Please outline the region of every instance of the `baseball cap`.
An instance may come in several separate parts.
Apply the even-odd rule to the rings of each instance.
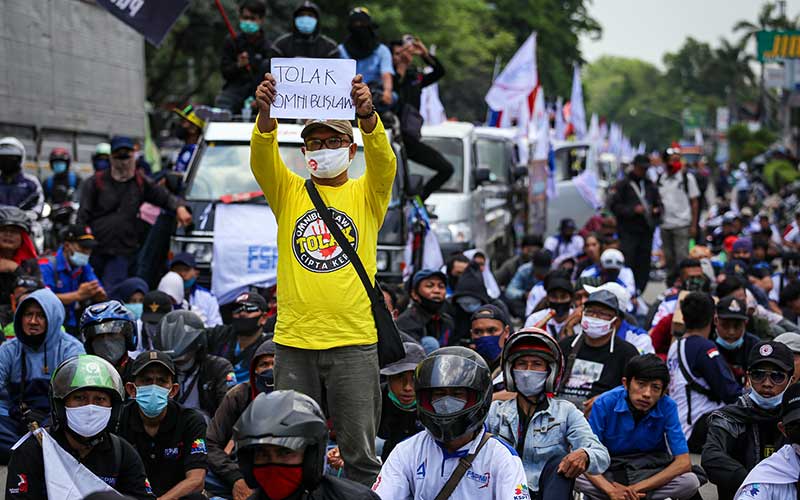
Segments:
[[[753,369],[756,365],[764,363],[770,363],[787,372],[792,373],[794,369],[794,357],[792,352],[787,346],[782,343],[774,341],[757,343],[748,354],[748,369]]]
[[[562,290],[567,291],[571,295],[573,294],[574,288],[570,280],[566,277],[559,274],[549,276],[549,277],[545,279],[545,290],[548,292],[556,290]]]
[[[793,353],[800,354],[800,334],[792,332],[786,332],[781,334],[774,338],[774,341],[781,343],[787,346]]]
[[[433,277],[437,277],[441,279],[446,285],[447,281],[447,278],[444,272],[437,270],[423,269],[416,272],[413,277],[412,282],[412,287],[415,291],[421,281]]]
[[[170,263],[170,268],[176,264],[183,264],[191,268],[196,268],[196,260],[194,255],[190,253],[186,252],[182,252],[175,255]]]
[[[625,258],[622,252],[617,249],[609,248],[604,251],[601,255],[600,259],[601,265],[604,269],[614,269],[619,270],[623,268],[625,264]]]
[[[258,293],[250,292],[244,292],[235,298],[233,312],[243,308],[248,308],[249,305],[252,308],[256,308],[261,311],[264,312],[268,310],[268,305],[266,299]]]
[[[501,321],[504,325],[509,326],[509,320],[503,311],[497,306],[491,304],[487,304],[479,307],[471,316],[471,322],[480,319],[491,319]]]
[[[112,154],[118,150],[123,149],[128,149],[133,150],[134,146],[133,142],[131,138],[126,136],[116,136],[111,139],[110,148]]]
[[[72,242],[77,242],[82,246],[88,248],[92,248],[96,247],[98,243],[88,226],[77,224],[73,224],[68,226],[64,234],[64,240]]]
[[[133,362],[131,372],[134,377],[144,370],[147,367],[155,364],[160,365],[167,369],[174,376],[176,372],[174,364],[170,356],[162,351],[154,350],[149,350],[139,354]]]
[[[352,139],[354,135],[353,132],[353,128],[351,122],[346,120],[308,120],[306,123],[301,133],[301,138],[305,139],[312,131],[322,128],[328,128],[340,133],[347,135]]]
[[[404,342],[403,344],[405,352],[405,356],[397,362],[389,364],[380,370],[380,375],[389,376],[409,371],[415,370],[417,365],[425,358],[425,351],[422,346],[414,342]]]
[[[532,261],[534,269],[550,269],[552,262],[552,256],[550,251],[544,249],[540,249],[535,252]]]
[[[147,293],[143,299],[143,308],[142,321],[149,323],[158,323],[165,315],[173,310],[171,297],[162,291],[155,290]]]
[[[611,292],[616,297],[622,313],[630,310],[632,305],[630,292],[621,284],[614,282],[608,282],[598,286],[584,285],[584,288],[590,295],[595,292],[605,290]]]
[[[781,420],[784,425],[800,420],[800,384],[795,383],[790,385],[786,390],[783,396],[781,406]]]
[[[610,308],[615,311],[619,311],[619,307],[617,297],[611,292],[607,290],[599,290],[589,294],[584,306],[588,306],[590,304],[599,304]]]
[[[744,302],[732,296],[729,296],[722,299],[717,303],[716,307],[717,317],[724,319],[731,319],[746,320],[748,319],[747,312],[747,307]]]

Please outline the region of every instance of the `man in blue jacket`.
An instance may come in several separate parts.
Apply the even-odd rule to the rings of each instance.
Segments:
[[[0,345],[0,463],[8,463],[10,449],[28,430],[28,425],[32,420],[46,426],[51,411],[48,396],[51,372],[65,359],[85,353],[83,345],[76,339],[62,330],[65,314],[63,305],[50,289],[40,289],[30,294],[17,308],[14,321],[16,337]]]

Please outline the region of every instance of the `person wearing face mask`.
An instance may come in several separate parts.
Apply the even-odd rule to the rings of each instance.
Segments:
[[[793,384],[787,388],[780,406],[780,420],[778,428],[785,438],[785,444],[767,458],[758,463],[747,475],[733,496],[734,500],[793,500],[799,498],[797,482],[800,475],[800,384]]]
[[[38,219],[44,206],[44,194],[39,178],[22,170],[26,159],[26,150],[21,141],[14,137],[0,138],[0,205],[14,206],[26,212],[30,219]]]
[[[450,345],[455,328],[452,317],[442,310],[445,303],[446,289],[445,285],[446,275],[440,271],[432,270],[420,270],[415,273],[411,281],[411,289],[410,294],[411,302],[409,307],[397,317],[397,327],[418,341],[425,337],[436,339],[440,346]]]
[[[178,274],[182,278],[183,282],[184,296],[193,311],[201,315],[207,328],[222,325],[223,322],[220,314],[218,301],[211,291],[197,284],[197,280],[199,273],[194,255],[190,253],[180,253],[175,255],[170,263],[169,270]]]
[[[86,301],[97,302],[107,300],[107,295],[88,260],[98,243],[87,227],[75,224],[67,227],[64,233],[64,242],[54,256],[40,259],[39,265],[43,281],[54,292],[65,307],[67,316],[64,325],[68,333],[75,335],[78,333],[78,311]]]
[[[710,481],[716,485],[719,500],[732,500],[736,491],[748,474],[759,462],[776,452],[786,442],[777,427],[780,417],[780,408],[784,394],[789,386],[794,370],[793,354],[789,348],[780,343],[772,341],[758,343],[749,353],[747,376],[750,387],[749,393],[741,396],[733,403],[711,413],[707,420],[708,432],[702,455],[702,466],[708,475]]]
[[[281,390],[266,394],[259,394],[247,408],[234,426],[234,436],[240,469],[248,487],[253,489],[252,500],[373,500],[379,497],[367,487],[349,480],[323,474],[328,433],[326,419],[319,406],[312,398],[293,390]]]
[[[527,478],[527,485],[532,499],[565,500],[571,498],[575,478],[586,472],[596,474],[603,472],[609,465],[609,453],[593,433],[583,414],[571,403],[552,397],[564,371],[564,358],[557,342],[540,328],[526,328],[513,334],[503,348],[501,366],[507,390],[517,393],[511,400],[493,402],[486,421],[488,431],[501,437],[510,443],[521,457]]]
[[[565,368],[565,373],[556,389],[556,396],[573,402],[588,415],[598,395],[619,385],[624,372],[624,368],[629,359],[639,354],[635,346],[615,335],[622,321],[620,315],[618,301],[614,293],[603,289],[590,294],[584,305],[580,323],[574,327],[575,334],[560,340],[559,344],[562,350],[570,359]]]
[[[234,368],[236,383],[244,383],[250,379],[250,373],[251,361],[254,353],[263,342],[267,341],[268,337],[263,330],[268,318],[268,305],[263,296],[255,292],[245,292],[234,299],[231,324],[219,326],[207,329],[208,347],[208,352],[227,359]]]
[[[50,387],[50,395],[53,405],[50,412],[52,424],[47,432],[59,447],[56,451],[76,460],[93,475],[119,494],[143,500],[152,500],[153,496],[140,455],[127,441],[115,434],[124,398],[123,382],[113,366],[101,358],[90,355],[80,355],[65,360],[54,369]],[[45,474],[45,462],[59,457],[44,457],[42,445],[35,437],[29,436],[13,451],[8,467],[9,478],[5,488],[6,498],[26,500],[48,500]],[[79,485],[69,484],[70,479],[62,474],[57,483],[61,492]]]
[[[48,394],[48,383],[54,368],[65,359],[85,353],[83,345],[74,337],[62,331],[61,326],[64,319],[64,308],[53,292],[46,288],[33,292],[18,305],[14,319],[14,329],[17,336],[0,345],[0,464],[8,463],[9,452],[14,443],[28,431],[28,424],[33,421],[45,426],[51,409]]]
[[[145,293],[142,301],[143,305],[138,338],[136,348],[133,352],[129,354],[132,358],[136,358],[136,353],[155,349],[154,344],[156,338],[159,330],[161,320],[169,313],[173,311],[172,300],[166,293],[156,290]]]
[[[169,313],[162,319],[154,342],[155,348],[170,355],[174,362],[179,390],[175,397],[176,401],[185,407],[201,410],[210,419],[215,413],[228,391],[237,384],[233,368],[228,360],[209,353],[207,335],[202,322],[198,315],[189,311],[174,311]]]
[[[124,374],[130,359],[128,352],[136,350],[138,332],[134,317],[122,303],[112,300],[92,305],[84,310],[80,320],[79,338],[83,338],[87,353],[99,356],[114,365],[120,374]]]
[[[229,33],[225,38],[222,49],[220,67],[224,83],[221,91],[216,98],[214,106],[228,110],[237,115],[242,111],[244,105],[250,106],[248,99],[252,97],[257,86],[265,72],[269,71],[270,60],[273,55],[272,42],[266,37],[263,27],[266,16],[266,6],[262,0],[246,0],[239,6],[239,29],[233,38]]]
[[[715,343],[709,339],[714,315],[714,302],[709,294],[702,292],[691,292],[680,301],[680,307],[685,327],[685,332],[680,339],[671,344],[667,357],[667,365],[670,369],[670,382],[669,393],[677,404],[682,428],[691,452],[699,453],[706,440],[708,415],[726,404],[733,403],[742,394],[742,387],[734,378],[728,366]]]
[[[649,280],[653,235],[660,218],[663,208],[658,188],[647,176],[647,171],[650,166],[650,159],[645,155],[637,155],[626,178],[617,182],[609,203],[610,208],[617,219],[619,237],[623,253],[628,257],[628,262],[634,274],[636,290],[644,290]]]
[[[122,282],[110,292],[110,299],[120,301],[132,313],[137,321],[138,330],[141,330],[141,321],[144,311],[144,298],[149,291],[149,287],[145,281],[138,277],[132,277]]]
[[[453,312],[454,326],[454,331],[447,344],[440,345],[468,345],[470,341],[470,333],[473,314],[484,305],[493,305],[502,311],[504,315],[509,316],[507,308],[501,300],[491,298],[488,294],[479,263],[472,261],[459,280],[455,290],[448,302]]]
[[[665,267],[668,273],[673,271],[679,262],[688,256],[690,238],[695,238],[699,213],[699,202],[700,192],[695,176],[684,169],[681,158],[680,149],[671,146],[663,152],[663,160],[666,165],[666,172],[658,177],[656,183],[663,205],[663,215],[661,225],[662,248],[664,252],[666,263]]]
[[[567,274],[554,272],[549,274],[545,280],[545,288],[547,292],[547,307],[533,313],[525,320],[525,328],[539,326],[549,333],[553,338],[558,340],[568,333],[563,330],[573,311],[572,304],[574,296],[574,288]],[[547,317],[549,318],[543,327],[540,323]]]
[[[539,303],[546,295],[546,291],[544,287],[544,279],[550,271],[552,263],[552,255],[549,250],[541,249],[534,253],[531,262],[524,264],[519,268],[506,288],[504,295],[515,317],[525,318],[534,311]]]
[[[619,326],[616,331],[616,335],[636,347],[640,354],[651,353],[655,352],[652,340],[647,331],[637,326],[635,320],[628,312],[631,308],[631,297],[627,289],[615,282],[609,282],[599,286],[585,285],[586,290],[591,294],[599,290],[608,290],[616,296],[620,308],[619,313],[622,319]]]
[[[338,58],[340,54],[337,44],[334,40],[321,33],[320,24],[321,12],[317,4],[309,0],[302,0],[294,11],[290,31],[276,39],[273,45],[274,57]]]
[[[99,245],[91,255],[91,264],[105,286],[110,289],[129,277],[129,271],[139,249],[139,236],[136,223],[138,219],[140,206],[145,202],[176,213],[178,225],[185,226],[191,223],[192,218],[183,201],[174,196],[164,187],[155,183],[136,168],[133,152],[133,142],[129,137],[117,136],[111,140],[111,165],[109,169],[97,172],[92,179],[84,183],[78,214],[78,225],[89,226]]]
[[[347,25],[348,34],[343,43],[338,46],[341,59],[356,59],[356,72],[362,75],[364,84],[381,92],[381,99],[378,105],[384,107],[392,105],[396,102],[396,96],[393,92],[393,78],[395,73],[391,53],[388,47],[379,41],[377,33],[378,26],[374,23],[367,7],[356,7],[349,12]]]
[[[621,386],[603,394],[595,403],[589,421],[592,430],[608,449],[612,459],[611,467],[602,474],[587,474],[576,481],[576,488],[587,500],[604,499],[649,498],[682,500],[694,498],[701,484],[692,467],[688,446],[680,424],[676,403],[666,393],[670,378],[667,365],[653,353],[632,358],[627,364]]]
[[[162,351],[143,351],[132,364],[130,374],[133,379],[125,384],[125,390],[129,398],[121,413],[119,429],[120,436],[132,444],[142,458],[154,495],[160,498],[181,498],[195,500],[202,500],[207,465],[206,424],[202,414],[175,401],[180,388],[176,381],[176,370],[171,357]]]
[[[471,340],[471,348],[481,355],[493,374],[500,364],[500,355],[504,345],[510,333],[510,323],[504,311],[496,306],[489,304],[482,306],[472,314],[470,334]]]
[[[499,286],[506,287],[510,282],[517,270],[523,265],[531,261],[535,252],[543,247],[543,241],[540,235],[529,234],[524,236],[521,241],[520,246],[519,253],[508,259],[494,272],[496,280]]]
[[[81,180],[76,173],[70,170],[71,160],[71,155],[67,149],[58,147],[52,150],[49,157],[49,162],[53,175],[47,178],[43,185],[45,200],[49,203],[62,203],[75,200],[77,191]]]
[[[698,259],[687,258],[680,262],[678,276],[671,288],[662,293],[662,296],[657,299],[651,307],[651,312],[652,318],[648,323],[651,329],[660,323],[665,317],[673,315],[676,309],[681,290],[692,291],[704,291],[710,294],[710,283],[703,270],[702,264]]]
[[[721,354],[729,366],[734,377],[740,385],[744,385],[746,373],[749,367],[748,360],[754,346],[759,343],[760,338],[746,331],[748,319],[746,303],[732,296],[721,299],[716,305],[715,328],[715,342],[719,348]]]
[[[449,495],[441,497],[454,500],[509,499],[530,500],[523,464],[516,451],[505,442],[489,433],[484,425],[492,400],[492,385],[488,366],[478,354],[464,347],[451,346],[435,350],[419,363],[415,372],[415,389],[417,397],[417,413],[425,430],[397,444],[385,462],[372,488],[383,500],[408,499],[418,500],[436,498],[445,488],[452,476],[457,480]],[[456,469],[465,459],[471,467]]]
[[[233,497],[233,500],[247,500],[254,493],[247,484],[234,456],[226,452],[226,447],[232,438],[234,425],[251,402],[261,393],[271,393],[274,389],[274,372],[275,342],[268,340],[261,344],[254,354],[250,366],[250,379],[244,383],[238,384],[227,392],[208,426],[207,438],[208,448],[209,473],[206,482],[208,492],[218,496]]]
[[[95,151],[91,158],[92,166],[95,172],[102,171],[110,168],[110,163],[111,147],[109,143],[103,142],[105,143],[98,143],[95,148]]]
[[[613,248],[608,248],[601,253],[599,265],[590,266],[581,273],[580,277],[601,277],[604,283],[613,282],[618,283],[626,288],[632,297],[637,297],[637,289],[635,284],[633,271],[625,265],[626,258],[620,250]]]

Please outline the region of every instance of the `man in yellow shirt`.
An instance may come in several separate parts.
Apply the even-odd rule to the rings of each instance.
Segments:
[[[251,140],[251,168],[276,218],[278,225],[278,266],[277,289],[279,315],[275,329],[276,354],[274,371],[276,389],[293,389],[307,394],[324,406],[321,393],[324,385],[327,395],[327,407],[332,417],[347,477],[370,486],[381,469],[374,448],[381,403],[377,349],[377,336],[368,296],[354,268],[319,216],[304,186],[304,179],[289,170],[280,157],[277,136],[277,121],[270,117],[270,107],[276,96],[275,79],[267,73],[255,93],[260,112]],[[370,277],[376,274],[377,236],[389,204],[396,167],[396,158],[372,102],[370,90],[358,74],[353,81],[351,93],[364,143],[366,174],[355,180],[349,179],[347,170],[357,151],[350,122],[341,120],[309,121],[301,133],[305,145],[302,149],[311,178],[342,232],[356,251]]]

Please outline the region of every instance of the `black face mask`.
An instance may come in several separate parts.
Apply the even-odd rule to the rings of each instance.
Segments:
[[[8,176],[16,173],[21,170],[21,158],[14,156],[4,156],[0,158],[0,174]]]
[[[355,26],[350,28],[350,32],[353,40],[357,45],[365,46],[369,45],[373,40],[375,36],[370,27],[366,26]]]
[[[565,302],[549,302],[550,308],[554,310],[556,318],[560,318],[568,314],[571,306],[571,301]]]
[[[705,277],[692,277],[683,282],[682,288],[687,291],[697,291],[708,292],[710,289],[710,285],[708,281]]]
[[[268,369],[263,372],[255,375],[255,382],[256,388],[259,393],[271,393],[274,389],[274,374],[273,369]]]
[[[610,282],[615,281],[619,278],[620,270],[616,269],[607,269],[602,272],[603,275],[606,282]]]
[[[431,314],[437,314],[441,309],[443,305],[444,301],[438,301],[429,299],[419,295],[419,299],[418,302],[423,309],[427,312]]]
[[[260,315],[259,317],[249,318],[233,318],[231,323],[234,331],[237,335],[241,335],[252,336],[261,333],[261,328],[259,324]]]

